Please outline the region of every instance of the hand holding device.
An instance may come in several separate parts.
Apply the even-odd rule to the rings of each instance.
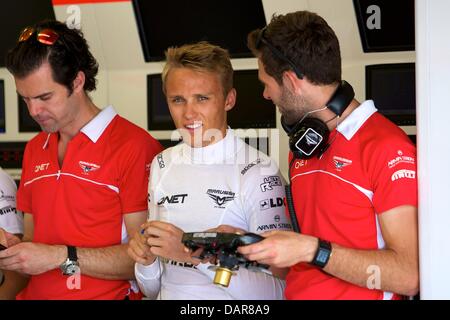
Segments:
[[[231,233],[205,232],[195,232],[191,233],[184,233],[182,240],[183,244],[194,251],[200,248],[204,249],[198,258],[202,260],[206,258],[213,257],[218,262],[218,266],[211,266],[216,273],[213,283],[228,287],[233,272],[242,267],[255,271],[259,271],[262,269],[268,269],[269,266],[252,261],[247,260],[244,256],[237,252],[237,247],[259,242],[265,238],[255,233],[246,233],[242,235]]]

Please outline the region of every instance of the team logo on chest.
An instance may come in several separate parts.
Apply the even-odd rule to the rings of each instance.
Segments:
[[[352,164],[352,160],[349,160],[341,157],[335,156],[334,155],[333,160],[334,164],[337,171],[342,171],[342,169]]]
[[[235,193],[231,191],[227,191],[215,189],[208,189],[206,193],[214,202],[217,206],[214,207],[217,208],[225,209],[225,205],[226,203],[235,199]]]
[[[86,162],[82,161],[79,161],[79,165],[82,170],[82,173],[86,175],[90,174],[89,173],[97,170],[100,169],[100,166],[96,164]]]

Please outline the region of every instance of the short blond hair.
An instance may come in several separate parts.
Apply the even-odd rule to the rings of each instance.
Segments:
[[[203,72],[205,71],[219,74],[222,85],[224,96],[226,96],[233,87],[233,69],[231,63],[229,54],[227,50],[215,45],[213,45],[205,41],[202,41],[197,43],[184,45],[179,47],[169,47],[165,53],[166,59],[166,63],[163,70],[162,75],[163,90],[166,92],[166,81],[169,71],[175,68],[188,68],[197,71]]]

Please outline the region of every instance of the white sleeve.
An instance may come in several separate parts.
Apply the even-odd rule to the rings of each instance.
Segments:
[[[148,221],[153,220],[159,220],[158,207],[155,196],[155,188],[157,188],[159,181],[160,173],[160,169],[158,161],[160,154],[159,154],[153,159],[152,163],[150,173],[148,189]]]
[[[259,233],[275,230],[291,230],[291,225],[286,212],[285,201],[285,181],[274,161],[270,161],[269,167],[261,165],[256,166],[249,171],[243,178],[242,184],[243,200],[242,206],[246,220],[249,224],[248,229],[250,232]]]
[[[161,270],[162,266],[158,257],[151,265],[147,266],[137,263],[135,265],[135,276],[140,289],[144,294],[144,295],[150,299],[156,299],[159,293],[161,285]],[[155,201],[154,192],[155,185],[158,183],[159,169],[156,156],[152,162],[150,173],[148,189],[148,220],[154,220],[158,218],[157,210],[158,212],[158,207]]]
[[[16,234],[23,234],[23,216],[22,212],[16,210],[16,197],[17,187],[13,179],[5,172],[0,168],[0,227],[11,233]]]
[[[251,271],[245,268],[241,267],[231,278],[229,286],[224,288],[233,299],[240,300],[280,300],[284,299],[284,295],[285,281],[282,280],[268,273]],[[206,263],[208,264],[198,264],[197,269],[206,275],[211,279],[211,283],[214,280],[215,272],[207,269],[212,264]]]
[[[135,273],[136,279],[140,289],[146,297],[153,300],[156,299],[160,291],[161,285],[161,269],[162,267],[158,257],[151,265],[147,266],[137,263],[135,265]]]

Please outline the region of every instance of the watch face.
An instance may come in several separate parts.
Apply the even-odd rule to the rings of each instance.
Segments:
[[[330,252],[321,248],[319,252],[317,257],[317,261],[323,264],[327,262],[329,255]]]
[[[330,242],[322,240],[319,239],[319,245],[315,256],[312,262],[311,261],[312,264],[321,268],[324,268],[327,264],[330,258],[332,250],[332,246],[331,246]]]
[[[80,270],[79,266],[77,262],[68,260],[61,266],[62,271],[64,275],[72,275],[80,272]]]
[[[78,272],[79,271],[79,267],[75,264],[71,264],[67,266],[66,270],[66,274],[68,275],[72,275]]]

